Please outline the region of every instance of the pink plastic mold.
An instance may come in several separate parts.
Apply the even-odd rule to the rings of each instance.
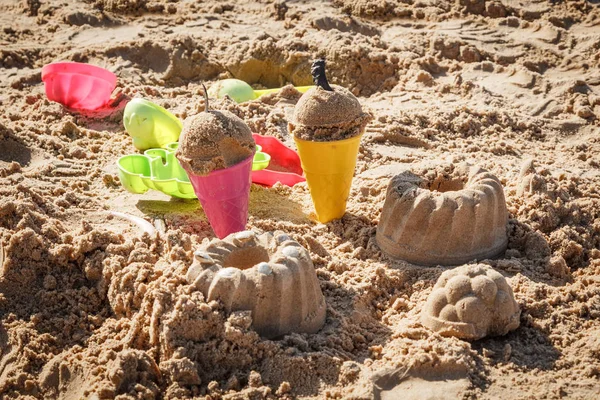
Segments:
[[[50,100],[63,104],[65,107],[76,110],[96,110],[102,107],[108,103],[112,92],[116,86],[117,76],[106,69],[89,64],[72,62],[60,62],[48,64],[42,68],[42,80],[44,81],[46,94]]]

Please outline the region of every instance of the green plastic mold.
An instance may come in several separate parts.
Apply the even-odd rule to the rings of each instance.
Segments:
[[[124,156],[118,159],[119,178],[124,188],[132,193],[142,194],[151,189],[160,191],[170,196],[187,199],[197,198],[186,172],[180,165],[174,154],[179,144],[175,142],[167,144],[164,148],[155,148],[146,150],[143,154],[133,154]],[[270,161],[270,156],[262,152],[262,148],[258,144],[253,163],[253,171],[261,170],[267,167]]]
[[[124,111],[123,120],[124,127],[133,140],[133,145],[139,150],[145,150],[155,148],[163,148],[169,143],[178,141],[183,126],[181,120],[162,107],[145,99],[135,98],[130,101],[126,106]]]

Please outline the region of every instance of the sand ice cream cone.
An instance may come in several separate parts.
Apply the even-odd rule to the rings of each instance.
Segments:
[[[220,239],[232,233],[244,230],[247,220],[252,165],[256,147],[251,131],[242,119],[227,111],[210,110],[208,95],[204,87],[205,101],[205,110],[186,121],[180,139],[176,154],[177,159],[188,174],[189,179],[215,233]]]
[[[311,72],[317,87],[309,90],[303,95],[295,106],[293,118],[288,122],[288,130],[293,134],[314,205],[318,220],[323,223],[339,218],[344,215],[354,173],[361,137],[367,124],[373,118],[370,113],[364,112],[358,100],[351,92],[337,85],[329,85],[325,75],[325,60],[317,60],[313,63]]]

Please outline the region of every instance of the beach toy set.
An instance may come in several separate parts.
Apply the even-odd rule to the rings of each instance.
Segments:
[[[174,154],[178,146],[178,141],[183,125],[179,119],[165,109],[147,100],[137,98],[130,101],[125,108],[123,122],[126,130],[132,138],[134,146],[139,150],[145,150],[144,154],[132,154],[121,157],[118,162],[120,180],[125,188],[132,193],[142,194],[150,189],[157,190],[174,197],[189,199],[197,198],[187,172],[181,167]],[[252,160],[252,182],[272,187],[277,181],[289,186],[304,181],[298,155],[275,138],[252,134],[256,144],[256,152]],[[270,162],[279,167],[277,171],[268,169]],[[262,150],[261,144],[265,146],[268,153]]]
[[[329,85],[326,77],[324,60],[315,60],[311,70],[316,87],[297,87],[303,93],[287,126],[298,149],[298,154],[276,138],[252,134],[245,122],[230,112],[210,109],[208,92],[204,86],[205,110],[183,123],[167,110],[145,99],[133,99],[125,106],[123,123],[136,148],[144,153],[122,156],[118,161],[119,176],[125,190],[140,194],[152,189],[183,199],[198,199],[217,238],[205,244],[194,253],[194,261],[186,275],[188,283],[203,293],[206,300],[222,300],[227,311],[251,311],[253,328],[263,337],[276,338],[293,332],[314,333],[324,326],[326,314],[325,300],[308,251],[283,232],[269,232],[259,235],[246,229],[251,181],[269,186],[279,182],[290,187],[306,179],[318,220],[324,223],[343,217],[351,187],[361,138],[372,115],[364,111],[354,95],[342,87]],[[429,182],[411,173],[402,173],[391,180],[376,235],[377,244],[386,256],[424,265],[454,265],[499,255],[507,246],[507,212],[501,182],[486,170],[466,165],[455,168],[453,174]],[[503,335],[519,326],[520,310],[510,287],[502,275],[486,265],[476,264],[456,268],[441,275],[420,315],[422,324],[441,335],[476,340],[489,335]],[[116,76],[101,68],[79,63],[55,63],[43,67],[42,76],[48,98],[74,110],[96,110],[106,106],[116,85]],[[241,80],[227,79],[212,86],[211,95],[218,98],[228,95],[237,102],[248,101],[280,89],[257,91]],[[149,233],[155,230],[150,224],[139,218],[135,221]]]
[[[290,186],[306,180],[318,220],[324,224],[344,215],[351,188],[361,137],[368,122],[372,116],[364,111],[355,96],[345,89],[328,83],[324,60],[316,60],[310,69],[316,86],[297,87],[304,94],[296,105],[288,126],[299,153],[287,147],[276,138],[251,134],[246,124],[237,117],[209,109],[208,94],[205,87],[206,110],[202,114],[211,116],[212,121],[201,128],[195,150],[188,154],[178,143],[184,127],[180,120],[164,108],[145,99],[132,99],[124,109],[123,123],[136,148],[145,153],[127,155],[118,159],[120,181],[129,192],[141,194],[151,189],[182,199],[199,198],[217,235],[222,238],[233,232],[245,229],[250,181],[270,187],[277,182]],[[389,256],[424,265],[456,265],[470,260],[496,256],[505,250],[507,245],[506,225],[507,214],[502,187],[498,179],[485,170],[466,169],[461,180],[467,184],[446,194],[422,188],[418,181],[400,174],[391,181],[377,231],[376,239],[381,249]],[[48,98],[76,110],[93,110],[106,106],[116,85],[116,76],[109,71],[92,65],[68,62],[48,64],[41,71]],[[245,82],[234,79],[226,79],[213,85],[210,91],[216,98],[228,95],[238,102],[248,101],[280,89],[255,90]],[[232,130],[244,133],[236,147],[222,147],[223,143],[236,144],[229,136]],[[206,132],[215,129],[223,139],[217,144]],[[204,164],[208,170],[194,170],[193,163]],[[223,161],[229,156],[237,157],[234,163]],[[460,238],[449,242],[442,239],[448,236]],[[443,198],[444,207],[438,207],[439,198]]]
[[[233,196],[234,188],[241,183],[240,176],[248,174],[257,183],[269,186],[278,182],[291,186],[307,179],[319,221],[326,222],[342,217],[350,190],[356,159],[364,124],[354,137],[343,140],[311,141],[294,136],[300,155],[285,146],[275,138],[265,138],[255,135],[253,140],[262,142],[268,150],[267,154],[260,151],[237,165],[213,171],[208,175],[191,173],[190,168],[182,167],[174,155],[178,148],[176,144],[183,128],[182,122],[164,108],[145,99],[133,99],[124,108],[123,123],[136,148],[145,153],[125,156],[118,160],[119,174],[125,188],[132,193],[144,193],[150,189],[157,190],[172,196],[182,198],[199,198],[207,214],[216,215],[215,208],[209,198],[218,199],[224,205]],[[106,106],[116,85],[116,76],[106,69],[86,64],[68,62],[51,64],[44,67],[42,73],[48,98],[76,110],[94,110]],[[280,89],[254,90],[247,83],[234,79],[226,79],[211,86],[211,94],[217,98],[228,95],[238,102],[252,100]],[[324,64],[322,60],[313,69],[314,80],[319,89],[333,92],[325,77]],[[231,228],[218,228],[220,237],[230,230],[241,229],[242,224],[227,223]],[[228,214],[247,214],[247,207],[230,206],[236,209]],[[297,87],[300,92],[309,92],[316,89],[311,86]],[[270,160],[275,164],[272,169],[267,168]],[[358,104],[353,95],[343,92],[348,96]],[[331,115],[328,110],[321,110],[323,115]],[[206,103],[208,108],[208,94],[205,87]],[[227,180],[237,185],[226,185]],[[311,128],[319,129],[318,123]],[[221,188],[217,195],[216,185]],[[241,190],[247,192],[245,186]]]

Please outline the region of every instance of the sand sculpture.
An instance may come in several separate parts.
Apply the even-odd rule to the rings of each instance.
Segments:
[[[317,86],[308,90],[300,99],[295,107],[293,117],[288,124],[289,133],[302,140],[321,142],[342,140],[361,135],[367,124],[372,118],[371,114],[364,111],[359,101],[350,91],[343,87],[329,84],[325,74],[325,60],[316,60],[313,64],[312,70],[313,78]]]
[[[445,174],[429,181],[409,172],[405,172],[391,179],[378,227],[376,237],[379,247],[389,256],[422,265],[456,265],[468,262],[497,256],[505,250],[507,245],[507,212],[502,185],[496,177],[484,169],[464,164],[453,168],[452,174]]]
[[[486,265],[478,264],[476,265],[466,265],[444,272],[437,281],[421,313],[421,322],[429,328],[444,336],[453,336],[469,340],[476,340],[489,335],[504,335],[520,326],[520,309],[514,298],[512,290],[503,275]]]
[[[220,300],[228,311],[248,310],[252,312],[252,326],[262,337],[273,338],[293,332],[304,333],[315,333],[324,325],[326,310],[325,301],[309,254],[300,244],[281,232],[269,233],[258,235],[251,231],[244,231],[230,235],[223,240],[213,240],[194,253],[195,260],[187,272],[187,280],[205,295],[208,301]]]
[[[348,90],[342,87],[328,84],[325,69],[325,60],[321,59],[313,61],[311,71],[316,87],[308,90],[297,102],[292,118],[288,122],[288,131],[294,138],[318,219],[321,223],[327,223],[344,215],[353,179],[361,137],[372,116],[370,112],[365,112],[357,98]]]
[[[251,130],[243,120],[228,111],[208,109],[208,97],[205,97],[205,111],[194,116],[185,122],[176,155],[183,168],[197,175],[206,175],[213,171],[230,167],[235,165],[252,156],[256,149]]]
[[[231,112],[211,110],[206,89],[203,85],[204,93],[204,111],[186,120],[179,141],[179,145],[175,154],[181,166],[185,171],[216,236],[222,239],[232,233],[243,231],[247,222],[252,165],[256,147],[250,128],[244,121]]]

